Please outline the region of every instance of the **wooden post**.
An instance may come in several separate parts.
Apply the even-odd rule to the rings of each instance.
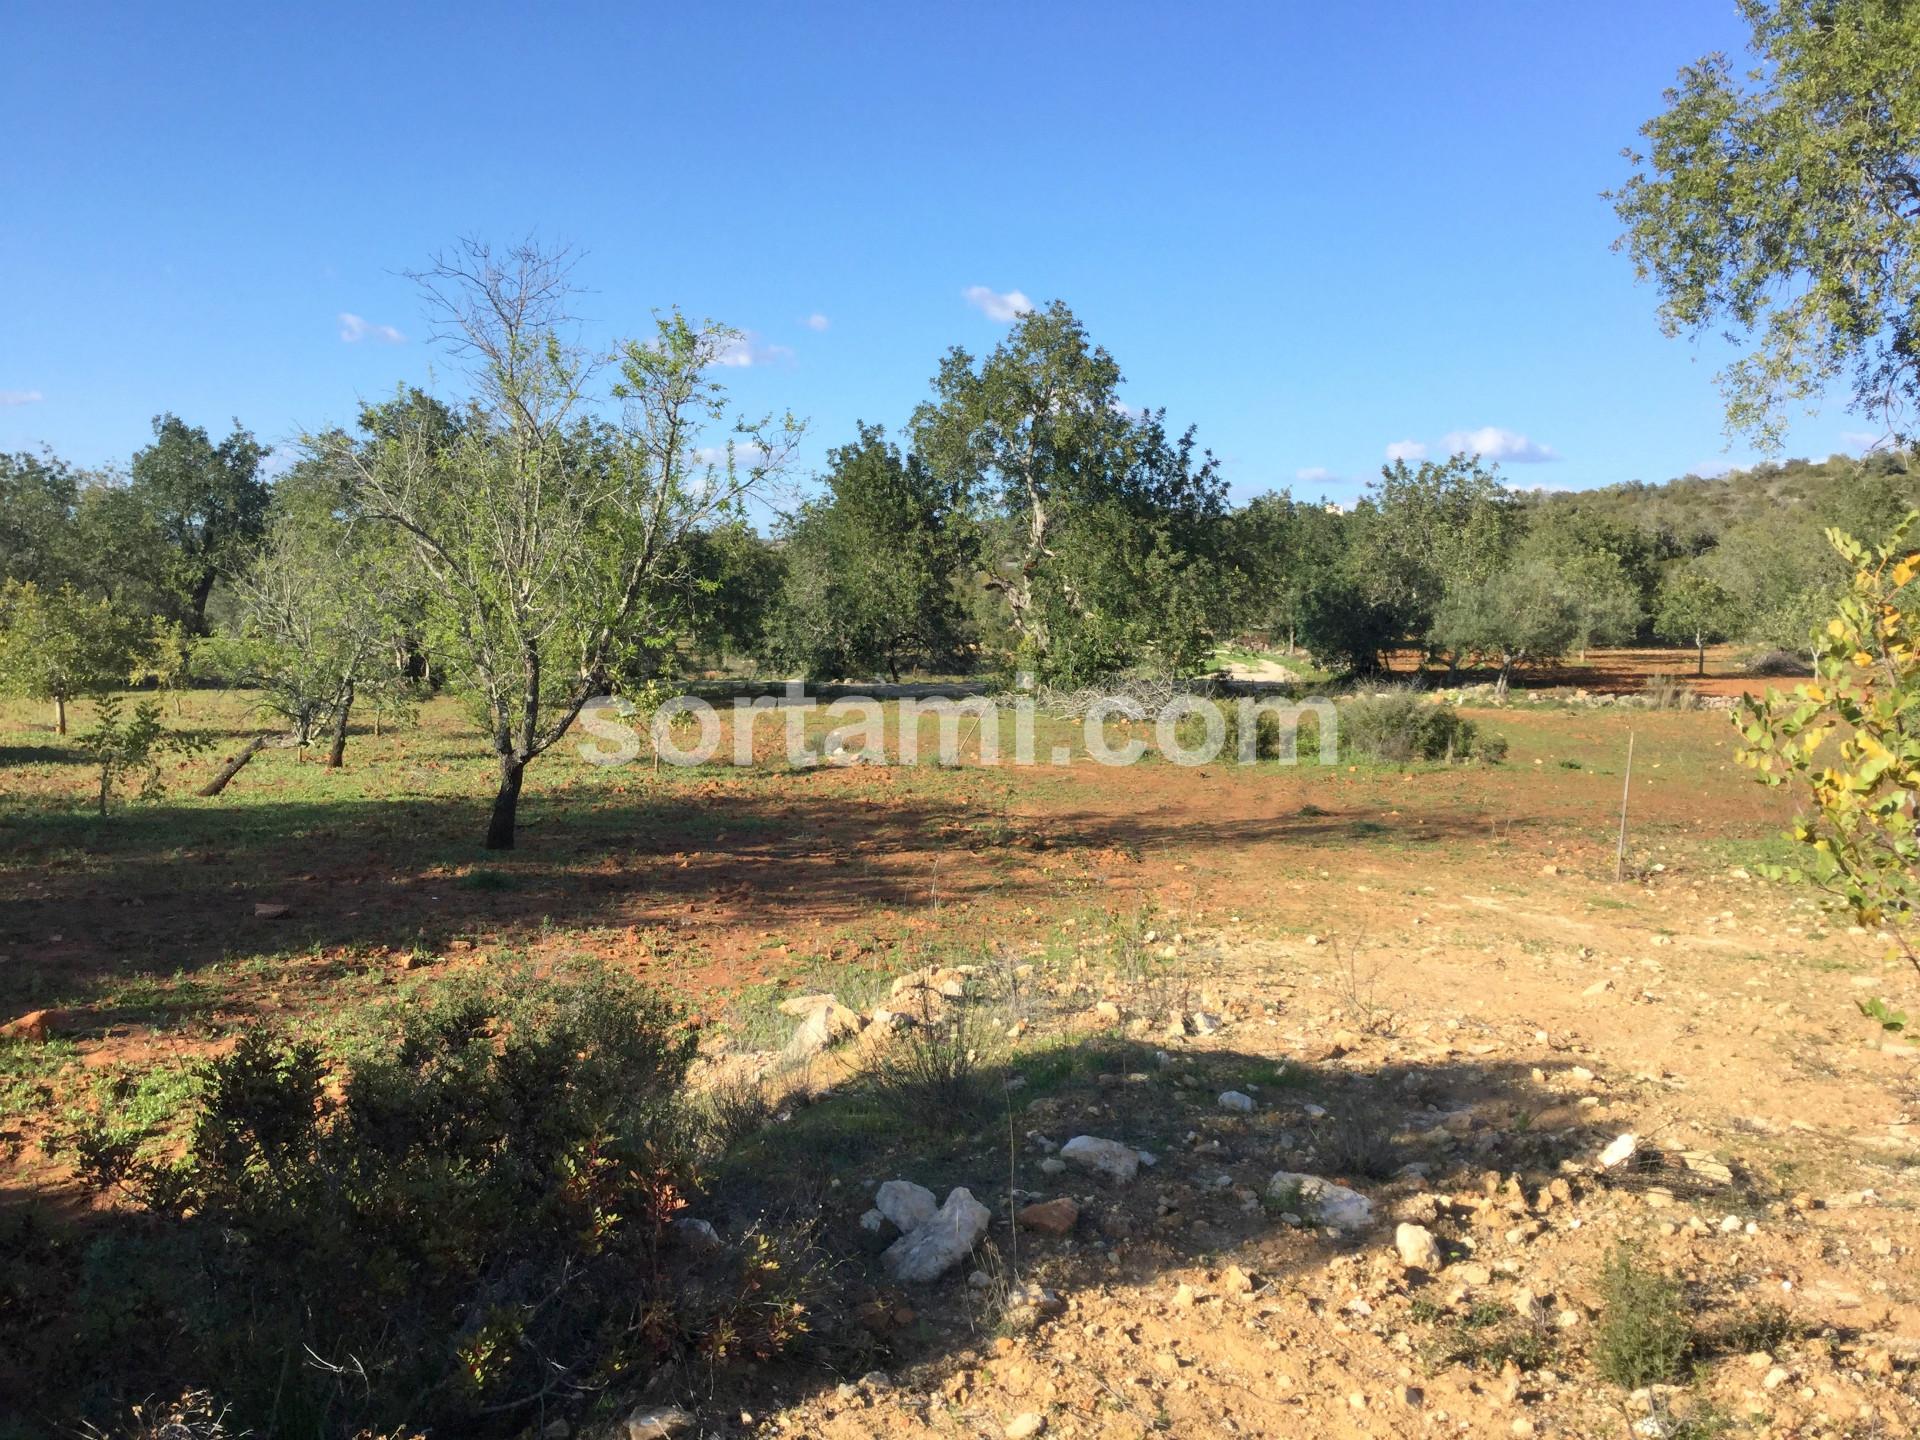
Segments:
[[[1626,763],[1626,776],[1624,782],[1617,844],[1615,878],[1617,882],[1624,879],[1624,861],[1627,833],[1634,739],[1633,733],[1630,729]]]

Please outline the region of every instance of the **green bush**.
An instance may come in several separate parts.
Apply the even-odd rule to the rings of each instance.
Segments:
[[[1629,1390],[1674,1380],[1693,1340],[1684,1287],[1677,1280],[1645,1264],[1632,1247],[1621,1245],[1608,1257],[1601,1281],[1603,1311],[1596,1329],[1593,1360],[1603,1378]]]
[[[106,1139],[80,1147],[94,1181],[121,1184],[143,1204],[149,1223],[89,1260],[111,1293],[81,1295],[77,1324],[120,1381],[139,1380],[136,1351],[157,1371],[217,1384],[238,1418],[268,1433],[323,1436],[402,1424],[464,1434],[521,1429],[528,1419],[691,1354],[771,1353],[800,1326],[792,1260],[768,1236],[704,1257],[662,1243],[691,1183],[691,1129],[680,1096],[694,1043],[668,1002],[617,973],[593,968],[546,979],[520,969],[448,981],[395,1009],[390,1047],[336,1082],[316,1048],[255,1032],[205,1070],[205,1097],[184,1158],[163,1164],[140,1162]]]
[[[1339,707],[1340,739],[1342,750],[1356,757],[1385,764],[1405,764],[1415,760],[1438,761],[1481,760],[1494,764],[1504,759],[1508,748],[1503,738],[1483,733],[1474,722],[1461,716],[1451,705],[1425,702],[1415,692],[1403,690],[1353,698]]]

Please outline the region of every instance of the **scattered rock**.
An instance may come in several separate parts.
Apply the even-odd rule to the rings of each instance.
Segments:
[[[882,1254],[882,1264],[891,1278],[904,1283],[925,1283],[934,1280],[958,1264],[970,1252],[988,1227],[991,1213],[964,1188],[956,1186],[940,1209],[911,1232],[903,1235]]]
[[[272,902],[256,902],[253,908],[254,917],[262,919],[277,919],[285,917],[290,911],[290,907],[286,903]]]
[[[1437,1273],[1444,1264],[1443,1255],[1436,1239],[1426,1227],[1418,1224],[1400,1223],[1395,1230],[1395,1247],[1404,1266],[1409,1269],[1421,1270],[1430,1274]]]
[[[1046,1427],[1045,1417],[1037,1412],[1026,1412],[1007,1421],[1003,1430],[1006,1440],[1028,1440],[1043,1433]]]
[[[689,1432],[694,1424],[693,1416],[679,1407],[638,1408],[627,1420],[627,1440],[663,1440]]]
[[[874,1208],[903,1234],[909,1234],[934,1215],[940,1207],[937,1197],[927,1188],[906,1180],[890,1180],[879,1186],[875,1196]]]
[[[1255,1107],[1255,1103],[1251,1097],[1242,1092],[1231,1090],[1219,1094],[1218,1099],[1220,1107],[1233,1112],[1246,1113],[1251,1112]]]
[[[1011,1287],[1002,1311],[1002,1321],[1015,1330],[1027,1330],[1035,1328],[1042,1319],[1060,1314],[1066,1306],[1057,1294],[1033,1282],[1022,1282]]]
[[[1347,1232],[1363,1229],[1372,1223],[1373,1207],[1371,1200],[1348,1188],[1314,1175],[1279,1170],[1272,1176],[1268,1188],[1269,1197],[1280,1201],[1296,1196],[1299,1211],[1308,1222]]]
[[[1627,1133],[1619,1136],[1611,1142],[1599,1153],[1598,1162],[1603,1169],[1613,1169],[1625,1163],[1635,1155],[1638,1147],[1638,1138],[1635,1134]]]
[[[820,1053],[834,1044],[859,1032],[865,1025],[864,1018],[829,995],[826,1001],[808,1012],[785,1049],[789,1059],[805,1059]]]
[[[1063,1237],[1071,1233],[1077,1223],[1080,1212],[1078,1204],[1069,1197],[1060,1197],[1051,1200],[1029,1204],[1016,1213],[1016,1223],[1022,1229],[1056,1237]]]
[[[1117,1141],[1086,1135],[1071,1138],[1061,1149],[1060,1157],[1066,1161],[1102,1175],[1118,1184],[1127,1184],[1135,1178],[1141,1163],[1139,1152]]]

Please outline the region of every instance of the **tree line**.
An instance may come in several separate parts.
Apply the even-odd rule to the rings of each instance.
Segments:
[[[500,772],[489,844],[510,846],[524,768],[560,738],[592,695],[660,693],[699,669],[756,667],[814,678],[1026,672],[1048,687],[1080,687],[1123,672],[1196,675],[1228,641],[1281,650],[1338,673],[1375,674],[1403,652],[1447,673],[1490,672],[1503,690],[1517,670],[1593,646],[1659,638],[1696,648],[1728,637],[1801,650],[1846,577],[1823,531],[1884,532],[1920,498],[1905,452],[1760,467],[1728,477],[1550,495],[1514,491],[1476,456],[1391,465],[1346,509],[1280,491],[1231,507],[1217,461],[1164,415],[1123,404],[1121,367],[1061,302],[1028,313],[984,356],[953,348],[897,434],[870,423],[829,452],[814,496],[792,503],[793,455],[805,427],[790,415],[740,415],[715,374],[735,331],[666,311],[642,335],[596,350],[576,338],[570,256],[531,245],[495,249],[461,245],[414,277],[467,382],[457,399],[407,387],[361,409],[353,425],[300,438],[291,463],[269,478],[269,450],[237,421],[225,439],[166,414],[123,474],[86,473],[48,454],[0,458],[0,683],[51,703],[63,731],[68,700],[135,682],[177,687],[192,678],[250,688],[290,739],[342,764],[352,720],[400,719],[421,693],[450,684],[471,700]]]

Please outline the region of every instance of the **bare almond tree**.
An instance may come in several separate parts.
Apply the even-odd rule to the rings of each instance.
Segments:
[[[693,532],[737,513],[748,493],[783,472],[803,427],[792,418],[730,419],[725,388],[708,375],[741,338],[725,326],[689,323],[677,310],[655,317],[655,334],[594,355],[574,337],[572,256],[528,242],[500,252],[469,240],[416,276],[445,345],[467,365],[471,395],[458,411],[413,393],[368,413],[369,438],[351,449],[364,513],[397,526],[410,542],[427,599],[427,644],[480,703],[498,761],[499,782],[485,843],[490,850],[512,848],[525,766],[562,738],[588,699],[609,689],[624,660],[668,641],[675,594],[687,585]]]

